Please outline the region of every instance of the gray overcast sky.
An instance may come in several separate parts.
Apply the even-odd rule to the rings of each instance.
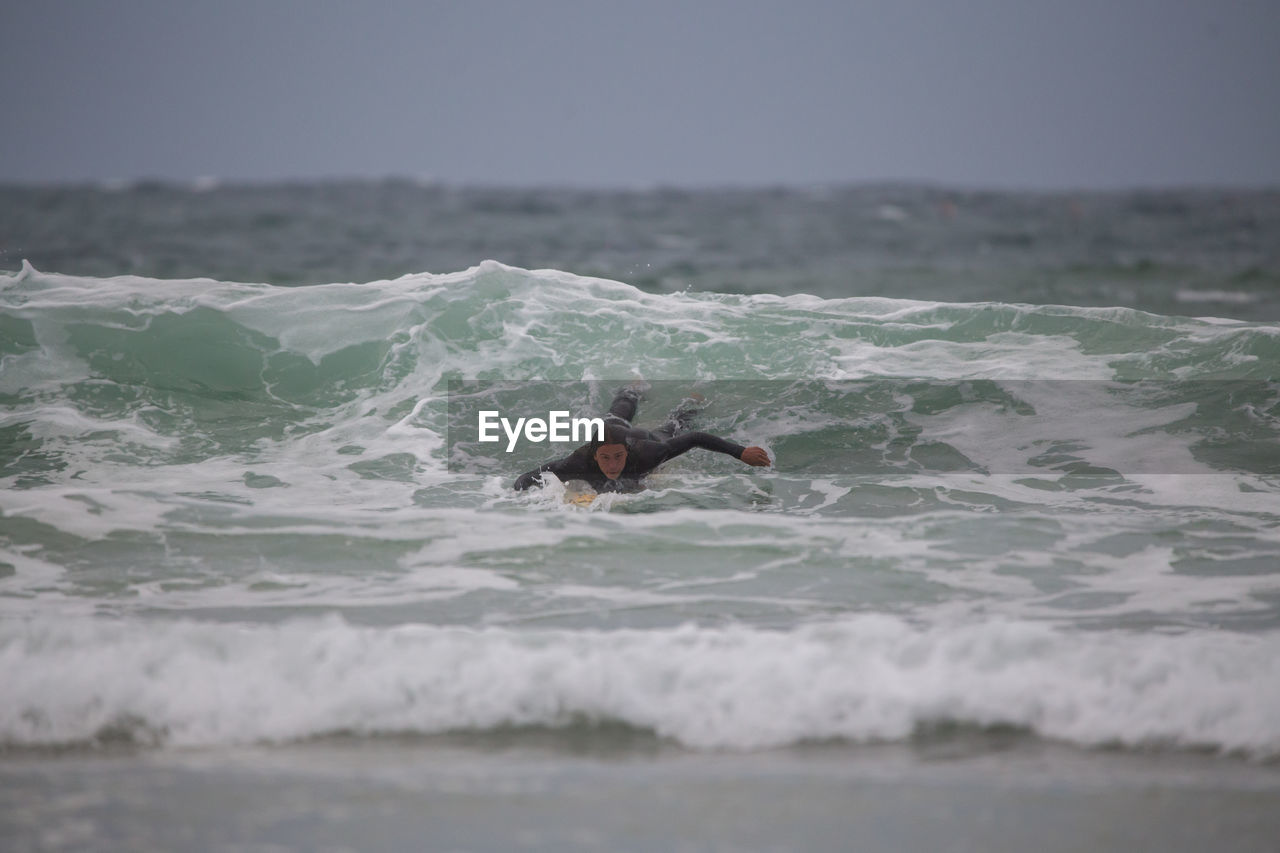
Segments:
[[[458,183],[607,185],[816,183],[907,179],[975,186],[1047,188],[1195,185],[1280,186],[1280,3],[1275,0],[875,0],[840,2],[748,0],[557,0],[359,3],[312,0],[29,0],[0,0],[0,180],[29,182],[148,177],[253,179],[401,175]]]

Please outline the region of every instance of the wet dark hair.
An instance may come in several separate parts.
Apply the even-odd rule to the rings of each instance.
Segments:
[[[621,444],[629,448],[631,443],[628,438],[629,428],[619,423],[605,422],[602,440],[593,440],[579,450],[589,456],[593,456],[600,447],[607,444]]]

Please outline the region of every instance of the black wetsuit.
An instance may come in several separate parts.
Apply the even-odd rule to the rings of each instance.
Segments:
[[[678,407],[664,426],[654,432],[629,426],[639,401],[639,393],[627,388],[616,396],[605,421],[622,428],[627,454],[626,463],[617,480],[610,480],[603,473],[594,458],[595,444],[584,445],[565,457],[545,464],[520,476],[514,483],[515,490],[523,490],[540,483],[542,472],[550,471],[562,481],[583,480],[598,492],[630,492],[640,489],[640,479],[662,463],[697,447],[741,458],[744,446],[704,432],[686,430],[687,424],[697,410],[689,406]]]

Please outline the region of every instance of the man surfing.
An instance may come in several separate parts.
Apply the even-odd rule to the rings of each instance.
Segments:
[[[770,466],[771,461],[766,451],[758,446],[743,446],[708,433],[686,429],[703,398],[693,394],[673,410],[666,424],[654,431],[631,427],[641,395],[641,388],[632,385],[620,390],[606,415],[603,439],[590,442],[563,458],[547,463],[518,477],[513,486],[518,491],[542,482],[542,474],[549,471],[562,481],[583,480],[598,492],[631,492],[641,489],[640,480],[662,463],[697,447],[728,454],[754,467]]]

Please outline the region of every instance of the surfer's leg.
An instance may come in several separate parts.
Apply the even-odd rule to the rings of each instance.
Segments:
[[[701,411],[705,398],[695,392],[690,394],[675,407],[668,416],[667,420],[655,433],[668,439],[679,433],[688,430],[695,416]]]
[[[637,385],[633,384],[620,389],[616,395],[605,417],[606,421],[621,421],[629,427],[635,416],[643,392]]]

